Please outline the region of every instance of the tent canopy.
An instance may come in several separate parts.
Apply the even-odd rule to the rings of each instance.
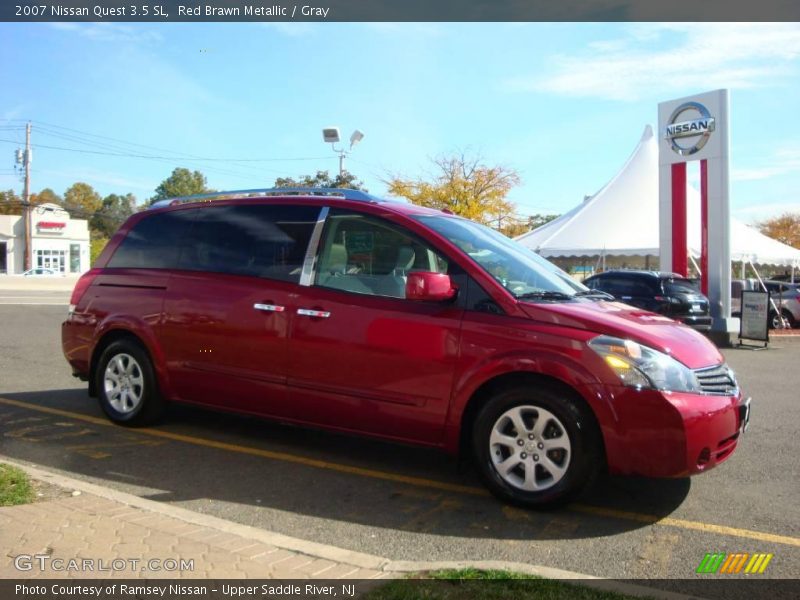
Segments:
[[[613,179],[594,195],[586,198],[582,203],[558,218],[534,230],[516,238],[518,242],[546,257],[596,256],[605,255],[659,255],[658,147],[652,128],[648,125],[632,155]],[[731,257],[732,261],[749,261],[760,264],[800,267],[800,251],[767,236],[731,217],[730,229]],[[687,233],[690,255],[700,257],[700,198],[697,190],[689,186],[687,193],[688,228]]]

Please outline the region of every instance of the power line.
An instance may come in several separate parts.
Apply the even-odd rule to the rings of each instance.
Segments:
[[[146,155],[152,158],[167,158],[173,160],[178,160],[189,159],[201,161],[238,162],[294,162],[330,159],[329,155],[324,156],[306,157],[276,158],[277,157],[245,158],[217,157],[203,157],[178,151],[155,147],[98,135],[73,129],[49,124],[38,121],[32,122],[38,124],[37,131],[47,131],[48,128],[54,128],[77,133],[85,136],[103,139],[127,145],[166,152],[170,152],[178,156],[158,156]],[[61,137],[68,137],[66,135],[53,131],[49,131],[50,135],[55,135]],[[144,156],[132,154],[123,156],[138,157]],[[81,141],[80,137],[72,136],[75,141]],[[83,143],[90,143],[86,139]]]

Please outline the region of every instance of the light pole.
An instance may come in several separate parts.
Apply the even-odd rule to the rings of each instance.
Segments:
[[[322,130],[324,142],[331,144],[333,151],[339,155],[339,176],[342,177],[344,173],[344,160],[348,154],[352,151],[353,147],[364,138],[364,133],[357,129],[353,131],[350,137],[350,145],[348,149],[341,148],[337,148],[336,144],[340,142],[340,135],[338,127],[327,127]]]

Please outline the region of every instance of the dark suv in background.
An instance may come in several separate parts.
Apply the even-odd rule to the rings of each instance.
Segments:
[[[616,299],[630,305],[667,316],[700,331],[710,331],[711,321],[708,299],[703,295],[692,281],[678,274],[652,271],[618,270],[597,274],[585,280],[584,284],[590,288],[611,294]]]

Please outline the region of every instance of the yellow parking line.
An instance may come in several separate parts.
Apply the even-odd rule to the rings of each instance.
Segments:
[[[190,436],[152,428],[142,428],[131,430],[146,435],[211,448],[339,472],[451,492],[476,496],[488,496],[489,492],[482,488],[449,483],[352,466],[280,452],[267,450]],[[578,512],[599,516],[644,523],[668,526],[760,541],[800,547],[800,538],[793,537],[706,523],[581,504],[571,504],[570,509]],[[92,416],[0,397],[0,404],[71,418],[102,426],[115,426],[109,420]]]

